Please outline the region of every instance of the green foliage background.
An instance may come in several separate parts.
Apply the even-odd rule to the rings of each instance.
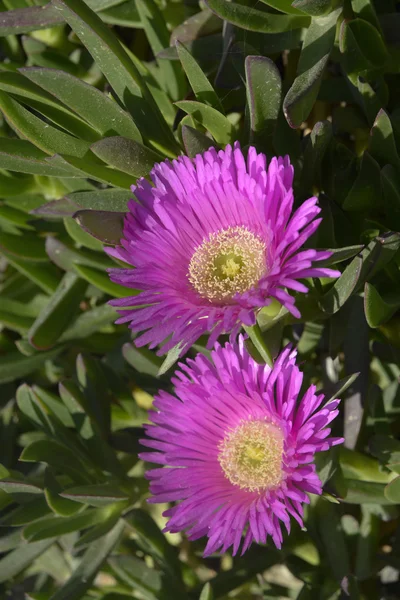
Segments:
[[[0,597],[5,599],[84,600],[255,598],[390,600],[400,597],[400,440],[400,315],[400,3],[394,0],[83,0],[0,0],[0,461]],[[261,361],[289,340],[297,344],[306,380],[344,400],[338,430],[344,432],[347,447],[318,456],[318,468],[326,492],[307,509],[304,531],[295,525],[282,550],[255,546],[243,557],[218,556],[202,559],[203,540],[189,544],[183,535],[163,536],[162,507],[146,505],[145,466],[136,458],[143,426],[156,389],[170,389],[169,377],[177,355],[173,351],[163,360],[147,349],[136,350],[126,327],[113,325],[116,314],[106,301],[132,293],[109,281],[105,268],[115,265],[102,246],[118,243],[130,187],[139,176],[147,176],[154,162],[185,152],[191,157],[212,145],[222,147],[237,139],[270,154],[289,154],[296,168],[295,193],[297,203],[318,193],[324,219],[311,245],[334,250],[329,263],[338,265],[343,274],[337,281],[313,280],[310,293],[297,301],[303,316],[299,322],[282,312],[261,311],[248,348]],[[190,352],[204,351],[204,340]]]

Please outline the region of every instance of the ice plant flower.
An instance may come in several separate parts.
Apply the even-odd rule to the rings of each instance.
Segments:
[[[117,323],[129,322],[131,330],[144,333],[135,340],[137,345],[161,346],[160,355],[181,342],[183,354],[202,334],[210,332],[209,343],[210,349],[221,333],[232,333],[232,340],[242,325],[254,325],[256,309],[267,306],[275,299],[297,317],[301,315],[288,291],[307,292],[307,288],[299,279],[310,277],[337,277],[340,273],[331,269],[314,267],[313,263],[330,257],[330,252],[312,249],[300,250],[304,243],[316,231],[321,219],[316,217],[320,211],[315,197],[308,199],[293,213],[293,170],[288,157],[272,158],[267,169],[265,156],[250,146],[246,159],[236,142],[233,149],[229,144],[224,150],[211,149],[193,159],[183,156],[171,162],[167,160],[155,165],[151,173],[153,185],[143,178],[132,189],[137,199],[129,202],[124,225],[124,236],[119,247],[107,250],[109,254],[135,267],[135,269],[110,269],[111,281],[142,291],[138,295],[111,301],[123,315]]]
[[[175,395],[162,391],[156,397],[150,418],[153,423],[146,426],[147,438],[140,442],[150,450],[140,454],[141,459],[161,465],[146,472],[152,495],[149,501],[153,503],[177,503],[163,514],[169,518],[165,531],[174,532],[185,531],[191,541],[207,535],[208,541],[204,555],[209,555],[218,550],[224,552],[232,546],[236,555],[243,538],[242,553],[254,542],[265,543],[269,535],[279,549],[283,541],[281,525],[289,532],[292,515],[302,527],[303,505],[309,502],[308,493],[321,494],[322,487],[313,462],[315,453],[342,442],[342,438],[330,437],[329,423],[337,416],[339,399],[324,404],[324,394],[317,394],[314,384],[303,395],[299,396],[303,375],[295,363],[296,351],[288,347],[280,355],[272,368],[254,362],[245,348],[243,337],[239,335],[239,341],[222,347],[218,343],[212,354],[212,361],[201,354],[181,365],[174,379]]]

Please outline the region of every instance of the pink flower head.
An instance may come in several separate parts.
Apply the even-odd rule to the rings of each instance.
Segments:
[[[181,366],[174,379],[175,395],[161,391],[155,399],[151,420],[155,424],[145,426],[148,438],[140,442],[152,450],[141,454],[141,459],[162,465],[146,473],[153,496],[149,501],[155,503],[173,502],[177,504],[163,513],[170,518],[164,531],[174,532],[185,531],[191,541],[206,535],[209,539],[203,555],[208,556],[219,549],[224,552],[233,545],[233,554],[237,553],[244,534],[242,553],[255,541],[264,544],[269,535],[279,549],[283,541],[281,529],[282,522],[289,533],[291,515],[302,525],[303,503],[309,503],[308,493],[321,494],[322,489],[313,460],[316,452],[328,450],[332,446],[343,442],[342,438],[328,437],[330,433],[329,423],[337,416],[339,399],[323,405],[324,394],[316,394],[315,385],[311,385],[300,400],[299,393],[304,377],[295,363],[296,351],[286,348],[277,359],[273,367],[256,363],[245,350],[243,338],[239,335],[239,342],[221,347],[218,343],[212,354],[212,362],[201,354]]]
[[[229,145],[223,150],[211,149],[193,159],[183,156],[175,160],[156,164],[151,172],[153,186],[144,178],[133,189],[137,201],[130,200],[120,247],[107,250],[109,254],[135,267],[135,269],[110,269],[110,278],[116,283],[142,291],[137,295],[111,301],[123,316],[117,322],[129,322],[133,332],[144,332],[135,342],[138,346],[147,345],[153,348],[161,343],[160,355],[181,342],[183,354],[202,334],[210,333],[208,348],[212,347],[220,334],[230,332],[233,340],[243,323],[248,326],[255,324],[255,310],[269,305],[274,298],[297,318],[301,316],[288,290],[305,293],[309,290],[299,279],[310,277],[337,277],[341,272],[311,266],[313,262],[329,258],[330,252],[311,249],[299,250],[316,230],[321,220],[315,218],[320,211],[315,197],[308,199],[293,213],[293,170],[288,157],[272,158],[267,169],[265,156],[250,146],[246,161],[238,144]]]

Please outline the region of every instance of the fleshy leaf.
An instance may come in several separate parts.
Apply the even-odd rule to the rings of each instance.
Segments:
[[[250,129],[250,144],[254,144],[259,150],[271,154],[273,150],[273,140],[276,128],[278,116],[281,104],[282,83],[279,72],[273,61],[268,58],[259,56],[248,56],[245,61],[247,103],[249,111]]]
[[[308,116],[317,98],[323,75],[335,40],[336,24],[341,12],[340,8],[325,17],[313,18],[310,26],[307,31],[299,61],[296,79],[284,99],[283,110],[289,125],[294,128],[299,127]]]
[[[152,150],[135,141],[125,137],[116,137],[112,136],[99,141],[91,146],[92,152],[107,164],[116,168],[135,177],[140,177],[148,175],[155,163],[163,160],[163,157]]]
[[[224,0],[205,0],[207,6],[221,18],[239,27],[252,31],[267,33],[278,33],[308,26],[310,21],[309,16],[287,15],[281,15],[264,12],[255,8],[249,9],[249,7],[233,2],[229,3]]]
[[[79,225],[89,234],[107,244],[118,245],[123,236],[123,226],[125,213],[91,210],[79,210],[74,214],[74,218]]]

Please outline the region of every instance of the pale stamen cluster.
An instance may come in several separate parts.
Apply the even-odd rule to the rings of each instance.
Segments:
[[[248,491],[263,491],[276,488],[281,482],[283,478],[282,461],[284,445],[284,436],[279,427],[272,423],[264,420],[251,420],[243,422],[233,430],[229,432],[221,442],[218,459],[225,475],[232,484]]]
[[[190,282],[198,294],[212,302],[229,302],[237,293],[241,294],[256,286],[260,279],[266,273],[266,244],[262,239],[243,226],[235,226],[212,233],[197,247],[189,263],[188,276]]]

